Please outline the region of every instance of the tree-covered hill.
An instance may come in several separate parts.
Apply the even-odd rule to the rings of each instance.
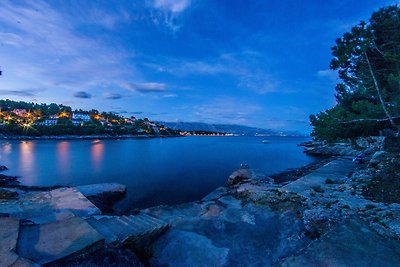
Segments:
[[[11,136],[22,135],[26,136],[73,135],[112,135],[110,136],[128,135],[173,136],[179,134],[178,132],[151,121],[146,118],[140,119],[133,117],[126,118],[114,113],[108,112],[100,112],[94,109],[88,111],[82,110],[73,110],[68,106],[53,103],[49,104],[42,104],[12,101],[13,100],[0,100],[0,135],[7,136]]]

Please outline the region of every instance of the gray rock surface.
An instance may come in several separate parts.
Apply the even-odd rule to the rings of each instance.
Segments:
[[[105,194],[116,195],[124,195],[126,191],[126,186],[118,183],[100,183],[102,184],[97,184],[83,185],[75,187],[75,188],[79,191],[86,197],[90,197],[97,196]]]
[[[28,260],[21,257],[16,253],[16,249],[19,232],[19,220],[15,218],[0,217],[0,266],[7,266],[24,267],[37,266]]]
[[[15,253],[18,236],[19,228],[19,220],[15,218],[10,218],[2,217],[0,220],[0,266],[10,266],[18,259],[18,255]]]
[[[0,201],[0,213],[7,214],[16,218],[29,220],[40,217],[43,222],[47,222],[56,221],[59,213],[61,212],[68,211],[77,216],[85,217],[98,214],[101,214],[100,210],[77,190],[73,188],[62,188],[49,191],[31,192],[20,194],[18,199],[9,201]],[[43,221],[46,217],[48,221]]]
[[[160,233],[164,230],[168,228],[169,224],[152,216],[150,216],[144,213],[139,213],[141,214],[126,216],[93,216],[86,221],[95,229],[105,237],[105,241],[109,244],[113,243],[115,245],[123,245],[125,241],[129,240],[129,239],[141,236],[149,236],[153,234]]]
[[[296,193],[300,195],[308,198],[314,187],[315,188],[325,185],[327,178],[335,182],[336,182],[345,177],[355,169],[355,165],[350,158],[343,157],[335,160],[319,168],[313,172],[305,176],[282,187],[281,190],[288,192]]]
[[[28,226],[22,226],[21,229],[18,244],[18,253],[23,257],[31,260],[37,263],[42,264],[51,263],[69,256],[91,250],[91,249],[102,246],[104,238],[84,220],[78,217],[74,217],[64,220],[45,224]]]
[[[301,235],[304,230],[303,223],[291,212],[274,212],[266,205],[245,204],[239,199],[229,196],[225,196],[215,201],[206,202],[201,204],[193,203],[191,208],[185,205],[185,210],[181,208],[186,214],[161,212],[160,209],[148,209],[162,218],[166,217],[175,222],[172,228],[154,244],[154,254],[153,263],[168,266],[268,266],[281,257],[290,255],[309,242],[307,238]]]
[[[229,251],[227,248],[221,248],[214,245],[211,240],[204,236],[192,232],[177,230],[171,230],[158,241],[158,246],[163,249],[156,249],[154,256],[154,260],[151,262],[156,266],[183,266],[191,267],[214,266],[223,266],[226,264]]]
[[[381,267],[388,266],[398,266],[400,261],[400,241],[385,239],[372,229],[365,222],[358,220],[350,220],[334,229],[318,240],[309,245],[305,251],[299,255],[286,258],[275,266],[288,266],[292,267],[301,266],[324,266],[328,267],[363,266],[377,266]]]

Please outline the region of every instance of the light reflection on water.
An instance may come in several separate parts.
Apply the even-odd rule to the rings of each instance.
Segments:
[[[118,182],[126,185],[128,190],[127,198],[117,205],[120,210],[127,210],[137,207],[146,207],[161,204],[180,203],[200,199],[216,187],[225,185],[228,176],[242,163],[247,163],[251,167],[257,169],[266,174],[275,173],[286,169],[304,165],[314,160],[302,153],[302,148],[296,145],[308,138],[268,138],[272,141],[266,145],[261,142],[264,138],[254,137],[184,137],[186,138],[102,140],[80,140],[0,141],[0,165],[7,165],[9,169],[5,174],[20,176],[20,180],[23,184],[44,186],[63,185],[76,185],[96,183]]]
[[[30,184],[35,183],[35,176],[31,174],[35,173],[34,165],[35,167],[34,156],[35,143],[30,141],[24,141],[19,144],[20,158],[19,157],[20,163],[20,170],[22,171],[22,175],[28,179],[30,179],[29,182]]]
[[[66,141],[62,141],[56,144],[57,150],[57,157],[56,157],[58,164],[58,171],[64,175],[62,176],[64,176],[68,175],[69,171],[70,164],[70,142]]]
[[[92,140],[91,151],[91,158],[92,166],[93,170],[97,172],[101,170],[102,163],[103,159],[104,149],[104,143],[100,140],[94,140],[93,142]]]

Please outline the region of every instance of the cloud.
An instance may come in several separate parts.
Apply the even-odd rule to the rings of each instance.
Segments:
[[[152,82],[146,82],[144,83],[137,83],[133,84],[133,83],[128,84],[128,88],[129,88],[132,90],[142,93],[157,93],[164,92],[166,89],[166,84],[162,83]]]
[[[36,96],[37,90],[34,90],[26,89],[24,90],[0,90],[0,95],[18,96],[25,97],[31,97]]]
[[[161,9],[169,11],[173,13],[179,13],[183,11],[189,7],[191,1],[189,0],[154,0],[153,5],[154,8]]]
[[[258,94],[265,94],[278,91],[283,92],[287,92],[288,90],[283,89],[278,79],[277,79],[271,74],[265,71],[259,63],[267,60],[257,52],[244,50],[240,52],[231,54],[227,53],[211,58],[200,61],[195,61],[184,59],[174,59],[168,58],[153,60],[150,59],[143,65],[154,70],[165,73],[168,73],[177,77],[187,77],[195,75],[211,76],[222,75],[231,75],[233,79],[236,79],[238,87],[250,90]],[[162,64],[155,62],[161,62],[165,62]]]
[[[317,73],[317,74],[319,77],[328,78],[334,80],[335,80],[339,77],[338,76],[337,72],[329,69],[325,70],[319,70]]]
[[[147,115],[152,116],[166,115],[169,113],[167,112],[160,112],[156,113],[150,113]]]
[[[121,94],[115,93],[105,92],[107,93],[103,93],[105,94],[103,95],[105,99],[109,99],[113,100],[120,99],[123,97]]]
[[[177,94],[166,94],[162,96],[165,98],[174,98],[178,96]]]
[[[193,113],[197,118],[203,121],[211,123],[220,123],[243,124],[247,124],[251,122],[251,118],[254,114],[258,113],[262,110],[261,106],[255,103],[251,102],[247,102],[242,100],[229,97],[221,97],[200,105],[195,105],[193,108],[194,112]]]
[[[130,112],[130,114],[137,115],[143,114],[143,112],[139,111],[135,111],[137,112]]]
[[[14,1],[0,1],[0,43],[1,47],[0,51],[1,65],[8,71],[3,80],[7,85],[8,90],[18,90],[22,87],[31,86],[47,88],[63,91],[72,91],[76,88],[84,89],[91,87],[116,86],[128,79],[139,75],[135,67],[128,59],[132,60],[132,54],[107,44],[100,39],[92,35],[82,34],[80,29],[94,23],[106,28],[112,28],[122,20],[127,21],[125,17],[120,19],[114,14],[104,17],[103,12],[90,9],[85,6],[85,10],[89,10],[83,20],[73,4],[62,12],[45,1],[38,0],[18,3]],[[100,16],[104,20],[98,20]]]
[[[190,0],[155,0],[150,2],[150,7],[151,5],[152,10],[150,14],[151,19],[155,25],[167,28],[174,33],[178,31],[182,27],[181,20],[181,14],[190,6],[191,2]]]
[[[92,95],[86,92],[82,91],[77,91],[79,92],[75,92],[73,96],[77,98],[88,99],[92,97]]]

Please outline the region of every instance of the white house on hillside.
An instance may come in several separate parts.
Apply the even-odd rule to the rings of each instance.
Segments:
[[[73,119],[76,120],[80,120],[84,122],[89,122],[91,119],[89,115],[88,114],[74,113],[73,114]]]

